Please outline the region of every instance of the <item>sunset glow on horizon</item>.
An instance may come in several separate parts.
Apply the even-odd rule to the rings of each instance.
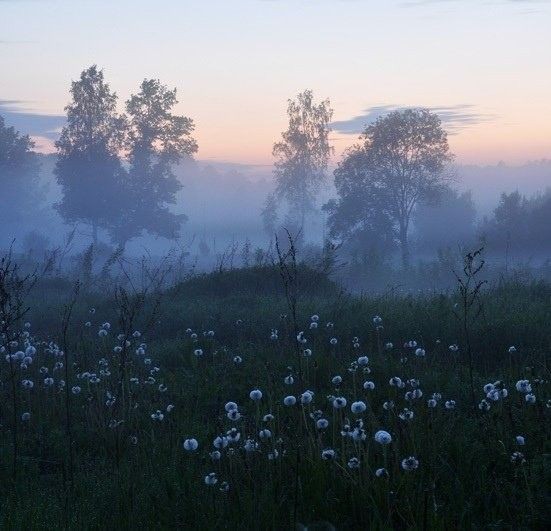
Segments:
[[[104,69],[106,78],[119,97],[120,110],[144,77],[155,77],[178,90],[179,112],[194,119],[199,146],[198,159],[262,165],[272,164],[272,146],[285,128],[287,99],[310,87],[318,100],[329,98],[334,110],[333,145],[337,162],[343,151],[357,140],[359,130],[378,112],[388,108],[427,107],[441,114],[457,162],[464,164],[520,163],[551,157],[551,35],[551,3],[540,0],[456,0],[400,0],[385,2],[362,0],[260,0],[159,2],[137,1],[0,0],[0,112],[8,123],[26,114],[24,132],[33,135],[41,152],[52,151],[56,133],[31,120],[46,114],[61,119],[71,83],[84,68],[94,63]]]

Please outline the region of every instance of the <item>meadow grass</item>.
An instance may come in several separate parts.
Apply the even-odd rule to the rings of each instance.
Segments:
[[[230,529],[368,529],[544,529],[549,519],[551,473],[549,355],[551,336],[551,287],[544,283],[525,284],[502,281],[481,291],[482,310],[470,324],[475,404],[470,393],[471,378],[458,311],[460,300],[455,292],[403,296],[392,292],[375,297],[348,295],[324,276],[300,265],[297,271],[297,314],[294,322],[277,267],[260,267],[198,276],[163,292],[119,294],[80,292],[67,313],[72,283],[61,279],[41,281],[27,299],[30,312],[13,324],[4,337],[0,441],[1,501],[0,525],[6,529]],[[393,442],[385,446],[373,439],[378,429],[390,433]],[[239,420],[230,420],[227,402],[236,402]],[[528,380],[532,391],[516,391],[518,380]],[[186,438],[199,442],[195,452],[183,448]],[[366,411],[353,413],[353,402],[364,402]],[[37,349],[26,362],[19,357],[30,347]],[[335,397],[346,398],[346,407],[334,408]],[[411,471],[403,460],[410,457],[419,465]],[[288,395],[298,400],[294,406],[283,405]],[[261,390],[261,400],[251,400],[250,392]],[[328,420],[328,428],[318,428],[319,418]],[[373,382],[374,389],[364,388],[364,382]],[[478,408],[485,399],[490,410]],[[403,383],[389,385],[394,376]],[[28,390],[21,381],[34,382]]]

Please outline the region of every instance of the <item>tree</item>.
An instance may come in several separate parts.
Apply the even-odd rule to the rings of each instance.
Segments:
[[[381,207],[381,198],[374,194],[370,174],[365,167],[364,153],[359,148],[351,148],[334,172],[335,182],[338,199],[332,199],[322,207],[328,214],[327,221],[330,237],[346,242],[348,249],[355,254],[359,251],[383,253],[391,250],[394,245],[394,235],[391,218],[387,210]]]
[[[39,165],[36,155],[33,151],[34,144],[28,136],[22,135],[13,128],[6,125],[4,119],[0,115],[0,192],[2,199],[2,206],[0,210],[0,225],[5,231],[7,226],[17,226],[27,219],[31,213],[36,212],[36,209],[42,198],[39,182]]]
[[[302,230],[304,226],[306,215],[314,209],[316,196],[326,177],[326,170],[332,150],[329,144],[329,124],[333,114],[329,100],[325,100],[316,105],[313,99],[313,94],[311,90],[307,90],[297,96],[297,101],[289,100],[287,112],[289,119],[288,129],[282,133],[282,140],[274,144],[273,154],[276,159],[275,166],[275,177],[276,183],[275,196],[278,200],[283,199],[288,203],[293,217]]]
[[[117,96],[110,89],[104,78],[103,72],[94,65],[82,72],[79,80],[72,82],[71,89],[72,102],[65,107],[67,114],[67,124],[63,128],[60,138],[56,143],[58,158],[54,171],[63,194],[61,201],[55,207],[67,222],[83,222],[91,226],[94,244],[97,244],[98,228],[107,228],[119,214],[121,197],[124,197],[124,173],[119,155],[122,148],[125,130],[124,117],[119,116],[116,111]]]
[[[345,229],[353,232],[367,225],[390,223],[394,235],[401,247],[402,262],[405,268],[409,266],[409,235],[413,212],[420,202],[437,203],[450,178],[446,170],[452,156],[449,151],[447,136],[437,115],[425,109],[408,109],[392,112],[368,126],[360,137],[362,143],[350,149],[335,172],[335,181],[339,199],[333,206],[333,224],[339,222],[341,231]]]
[[[155,79],[145,80],[141,84],[139,93],[133,96],[125,103],[128,117],[128,133],[126,145],[128,152],[130,166],[128,180],[129,190],[125,200],[129,207],[123,210],[123,215],[113,222],[110,229],[114,239],[122,244],[145,231],[168,238],[176,238],[185,215],[171,213],[168,206],[176,202],[176,193],[181,189],[181,185],[172,171],[172,166],[177,163],[184,157],[191,157],[197,150],[197,142],[190,136],[195,126],[190,118],[174,115],[172,111],[177,102],[176,89],[170,90]]]

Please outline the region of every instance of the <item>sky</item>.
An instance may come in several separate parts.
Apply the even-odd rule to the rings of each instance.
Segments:
[[[70,85],[88,65],[98,64],[120,99],[120,109],[144,78],[156,78],[179,91],[178,112],[194,119],[200,160],[270,166],[272,146],[286,126],[287,99],[310,87],[318,99],[329,98],[335,113],[331,137],[337,162],[345,149],[354,143],[363,126],[392,109],[407,107],[429,107],[439,114],[450,135],[450,146],[460,164],[522,163],[551,157],[551,0],[91,0],[0,0],[0,112],[9,123],[32,135],[41,151],[49,151],[61,125]]]

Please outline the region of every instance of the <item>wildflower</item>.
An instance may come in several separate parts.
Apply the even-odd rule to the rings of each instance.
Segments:
[[[529,404],[534,404],[536,401],[536,397],[533,393],[529,393],[525,395],[525,401]]]
[[[524,454],[518,451],[515,451],[511,456],[511,461],[513,464],[517,464],[521,465],[525,463],[526,461],[524,457]]]
[[[460,347],[456,344],[453,344],[449,346],[449,350],[454,353],[458,352],[459,348]]]
[[[279,453],[277,449],[274,448],[271,452],[269,452],[267,456],[269,460],[274,460],[278,458],[279,457]]]
[[[260,401],[262,397],[262,393],[259,389],[255,389],[251,391],[249,395],[252,400],[255,401]]]
[[[166,408],[166,412],[168,413],[172,412],[175,407],[173,404],[168,404]]]
[[[391,443],[392,442],[392,438],[390,434],[386,431],[382,430],[380,430],[376,432],[374,436],[374,440],[378,443],[382,445],[387,445]]]
[[[261,431],[260,429],[259,435],[260,439],[268,439],[272,437],[272,434],[270,430],[268,429],[262,429]]]
[[[338,376],[334,376],[331,381],[334,386],[339,386],[342,382],[342,377],[337,375]]]
[[[241,435],[239,431],[235,428],[232,428],[226,432],[226,436],[230,444],[231,443],[237,443],[239,440]]]
[[[338,342],[337,338],[334,337],[330,339],[330,344],[333,346],[335,346]]]
[[[163,393],[167,391],[168,388],[167,387],[165,384],[159,384],[158,389],[159,391]]]
[[[390,386],[401,387],[403,386],[403,382],[402,382],[401,378],[395,376],[395,377],[390,378],[389,383]]]
[[[116,353],[121,353],[123,349],[122,348],[121,346],[116,346],[113,348],[113,352]]]
[[[348,462],[347,465],[350,469],[358,469],[360,466],[360,462],[358,458],[356,457],[351,457]]]
[[[233,410],[237,410],[238,408],[237,404],[235,402],[229,401],[231,402],[227,402],[224,407],[226,412],[229,412]]]
[[[278,330],[272,328],[270,338],[272,340],[277,340],[278,338]]]
[[[327,322],[326,324],[326,328],[331,329],[334,327],[334,323],[332,322]]]
[[[190,336],[190,338],[194,341],[196,341],[198,337],[199,336],[195,333],[192,333]]]
[[[318,322],[319,320],[319,316],[316,314],[315,314],[311,316],[311,321],[314,322]]]
[[[530,393],[532,390],[531,384],[530,384],[529,380],[521,380],[517,381],[516,386],[515,386],[517,391],[523,393]]]
[[[509,354],[512,354],[516,352],[517,350],[515,346],[510,346],[508,349]]]
[[[380,468],[375,471],[375,473],[376,477],[380,478],[384,477],[388,477],[388,470],[387,472],[386,468]]]
[[[357,401],[352,403],[351,408],[352,413],[356,414],[360,414],[364,412],[367,408],[365,402],[361,401]]]
[[[392,342],[387,342],[385,345],[385,349],[388,350],[394,349],[393,348],[394,346]]]
[[[207,486],[213,486],[219,481],[215,472],[211,472],[205,476],[204,481]]]
[[[521,445],[525,445],[525,438],[523,436],[519,435],[515,437],[515,440],[516,444]]]
[[[333,401],[333,407],[336,409],[341,409],[345,407],[346,407],[347,403],[346,399],[343,397],[335,397]]]
[[[324,449],[321,455],[322,459],[326,460],[330,460],[335,458],[336,453],[335,450],[331,449]]]
[[[402,420],[407,421],[412,420],[414,416],[414,412],[411,410],[407,408],[404,408],[399,414],[399,418]]]
[[[240,412],[236,409],[235,409],[227,412],[227,415],[226,415],[228,419],[234,421],[238,421],[241,417],[241,416]]]
[[[490,410],[490,404],[487,400],[483,399],[478,405],[479,409],[483,411],[487,411]]]
[[[305,391],[305,392],[301,394],[300,398],[301,404],[305,405],[310,403],[312,402],[314,393],[311,391]]]
[[[233,359],[234,364],[238,365],[242,363],[242,361],[243,361],[241,356],[235,356]]]
[[[75,395],[76,395],[80,394],[81,390],[81,387],[79,386],[74,386],[71,388],[71,392]]]
[[[275,417],[271,414],[270,413],[265,415],[264,414],[263,421],[265,422],[269,422],[273,420],[274,420]]]
[[[258,443],[253,439],[248,438],[245,442],[243,446],[244,450],[247,452],[252,452],[257,450],[258,448]]]
[[[23,381],[22,379],[22,386],[26,389],[31,389],[34,387],[34,383],[33,381],[28,379],[24,379]]]
[[[304,357],[311,357],[312,355],[312,350],[310,349],[304,349],[303,354]]]
[[[42,374],[47,374],[49,370],[47,367],[44,366],[40,368],[39,371]]]
[[[222,492],[228,492],[230,487],[228,482],[227,481],[223,481],[220,485],[219,490]]]
[[[209,455],[213,461],[217,461],[221,459],[221,453],[217,450],[214,451],[209,454]]]
[[[158,421],[162,421],[164,418],[164,414],[159,410],[157,410],[157,411],[151,414],[152,421],[153,420]]]
[[[316,425],[317,429],[321,430],[326,429],[329,425],[329,421],[324,418],[321,418],[316,421]]]
[[[102,329],[99,330],[98,335],[100,337],[106,337],[108,333],[108,331],[107,330],[102,328]]]
[[[445,402],[445,408],[449,410],[454,409],[455,409],[456,405],[456,404],[455,400],[449,400]]]
[[[292,406],[296,404],[296,397],[292,396],[286,396],[283,401],[284,405],[287,406]]]
[[[297,334],[297,342],[303,344],[307,343],[307,339],[304,337],[304,333],[305,332],[301,331]]]
[[[417,348],[415,352],[415,355],[418,357],[424,357],[426,353],[425,350],[426,349],[418,348]]]
[[[494,390],[495,388],[494,384],[490,383],[487,383],[483,388],[485,394],[487,394]]]
[[[436,400],[431,398],[427,401],[427,405],[429,408],[433,408],[437,407],[437,402]]]
[[[191,439],[186,439],[183,444],[183,448],[187,451],[192,452],[196,451],[198,447],[198,441],[193,438],[189,438]]]
[[[370,381],[365,381],[363,384],[363,388],[366,390],[373,390],[375,389],[375,385],[374,382]]]
[[[394,402],[391,400],[387,401],[386,400],[383,404],[383,408],[386,410],[390,410],[394,408],[395,406]]]
[[[316,322],[311,322],[309,326],[309,329],[314,330],[312,329],[317,329],[318,327],[318,323]]]
[[[138,437],[136,436],[131,436],[130,439],[131,444],[136,445],[137,445],[138,441]]]
[[[411,456],[402,460],[401,463],[403,470],[408,471],[412,471],[417,469],[419,465],[419,462],[415,457]]]
[[[194,350],[194,355],[197,357],[201,357],[203,354],[203,350],[199,348]]]
[[[357,359],[358,366],[367,366],[369,362],[369,358],[366,356],[362,356]]]
[[[377,315],[372,319],[373,323],[376,327],[382,324],[383,320],[380,316]]]
[[[284,378],[284,383],[287,385],[292,385],[294,383],[294,379],[293,376],[289,375]]]
[[[217,436],[213,441],[213,445],[217,450],[223,449],[227,447],[229,443],[227,437],[223,436]]]
[[[22,421],[29,421],[31,417],[31,414],[28,412],[24,412],[21,416]]]

